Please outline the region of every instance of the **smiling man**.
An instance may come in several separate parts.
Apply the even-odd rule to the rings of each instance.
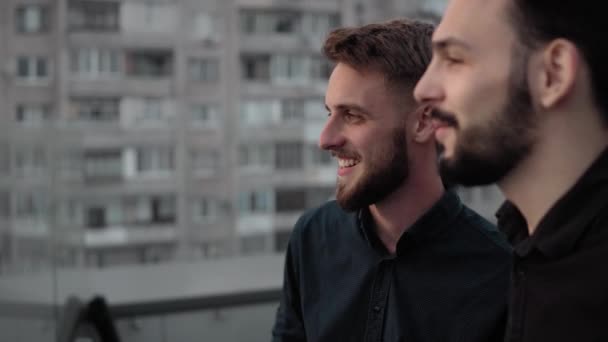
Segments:
[[[296,224],[287,250],[283,294],[273,331],[273,341],[389,341],[444,342],[457,341],[476,342],[496,340],[504,331],[510,261],[510,249],[493,226],[461,203],[457,196],[444,190],[437,168],[437,154],[428,107],[416,105],[412,94],[414,86],[425,70],[431,58],[431,25],[413,21],[401,20],[381,24],[339,29],[331,33],[324,44],[324,54],[336,64],[329,80],[326,98],[328,117],[319,140],[320,147],[332,153],[338,163],[336,199],[304,214]]]
[[[608,273],[605,268],[608,257],[608,91],[608,54],[604,40],[608,28],[602,3],[589,0],[452,0],[433,38],[434,57],[427,71],[414,90],[420,104],[432,106],[437,128],[436,138],[444,147],[440,162],[442,173],[453,181],[468,185],[497,183],[508,200],[498,212],[499,224],[515,245],[507,341],[608,341]]]

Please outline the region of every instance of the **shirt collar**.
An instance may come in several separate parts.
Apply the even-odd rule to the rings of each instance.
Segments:
[[[397,245],[397,255],[404,248],[403,246],[406,240],[414,241],[416,243],[423,243],[434,238],[434,237],[451,224],[454,219],[458,216],[463,207],[463,205],[458,196],[453,191],[445,191],[441,198],[411,226],[406,231],[400,239]],[[357,226],[363,236],[371,245],[375,245],[380,242],[374,230],[374,223],[369,209],[367,207],[357,211]]]
[[[546,256],[554,258],[567,254],[572,250],[587,227],[595,217],[597,213],[607,206],[608,190],[608,148],[599,157],[567,193],[556,202],[541,220],[535,232],[529,237],[526,220],[513,203],[506,201],[497,213],[499,228],[508,236],[510,242],[515,245],[515,251],[519,256],[524,256],[530,253],[532,249],[537,249]]]

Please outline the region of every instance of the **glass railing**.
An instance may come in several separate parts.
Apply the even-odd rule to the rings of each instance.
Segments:
[[[145,266],[117,267],[100,270],[92,269],[59,269],[53,272],[5,276],[0,279],[0,329],[0,341],[51,341],[64,342],[101,341],[105,342],[124,341],[143,341],[152,342],[175,341],[267,341],[270,337],[270,331],[279,300],[282,274],[283,255],[275,254],[244,258],[230,258],[213,261],[173,263]]]

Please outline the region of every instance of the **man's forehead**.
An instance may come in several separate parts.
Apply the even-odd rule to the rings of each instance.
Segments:
[[[458,41],[471,44],[468,40],[475,40],[482,38],[501,39],[499,35],[506,32],[501,32],[508,28],[507,22],[508,14],[507,12],[509,0],[451,0],[448,4],[444,15],[433,36],[433,41],[438,42],[451,38],[452,41]]]

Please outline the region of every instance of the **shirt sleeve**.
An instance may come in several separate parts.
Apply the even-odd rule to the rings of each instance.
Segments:
[[[277,313],[275,323],[272,332],[272,342],[302,342],[306,341],[301,305],[301,296],[299,286],[299,278],[298,263],[295,257],[298,255],[295,240],[297,240],[294,235],[297,230],[295,228],[287,248],[285,261],[283,286],[281,299]]]

